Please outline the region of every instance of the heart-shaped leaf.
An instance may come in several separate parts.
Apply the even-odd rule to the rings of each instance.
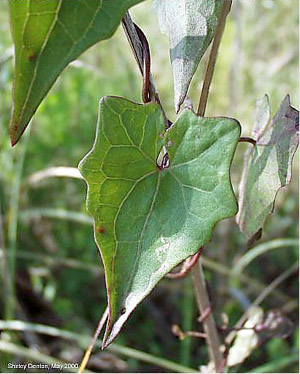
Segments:
[[[111,36],[117,27],[121,19],[128,8],[143,0],[116,0],[112,1],[98,0],[9,0],[11,28],[15,46],[15,73],[14,78],[13,109],[10,127],[11,141],[13,145],[18,141],[39,105],[63,69],[83,52],[94,44]]]
[[[250,244],[255,238],[257,233],[261,230],[267,217],[271,214],[274,208],[275,199],[279,189],[289,184],[291,179],[292,161],[299,143],[299,112],[290,105],[290,100],[289,95],[285,98],[280,107],[278,112],[268,126],[270,115],[270,109],[268,99],[265,95],[264,99],[258,102],[257,113],[255,123],[253,129],[253,136],[257,142],[255,147],[246,154],[243,175],[241,180],[239,198],[239,213],[237,217],[237,221],[241,230],[245,235]]]
[[[155,0],[155,6],[158,16],[161,31],[169,36],[170,50],[170,55],[173,71],[175,112],[179,112],[178,111],[185,98],[192,78],[201,59],[213,38],[215,31],[222,3],[222,0]]]
[[[105,269],[109,308],[109,317],[103,346],[108,345],[115,337],[128,317],[136,307],[150,292],[162,277],[183,260],[197,252],[199,248],[211,239],[213,228],[218,221],[236,214],[237,205],[230,181],[229,169],[240,134],[240,126],[235,120],[224,118],[199,118],[191,110],[185,110],[178,119],[166,133],[164,129],[164,117],[160,108],[156,103],[140,105],[115,96],[101,99],[96,139],[92,150],[81,162],[79,168],[88,185],[87,209],[94,217],[95,238],[101,253]],[[157,167],[157,158],[163,146],[168,148],[170,164],[168,168]]]

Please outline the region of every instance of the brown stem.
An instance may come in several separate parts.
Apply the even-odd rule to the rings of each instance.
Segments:
[[[201,247],[196,254],[192,256],[184,262],[183,266],[182,267],[179,272],[173,273],[168,273],[166,276],[167,278],[172,279],[178,279],[182,278],[188,274],[191,270],[198,260],[202,252],[202,247]]]
[[[176,336],[181,340],[183,340],[187,337],[192,337],[199,338],[203,339],[206,338],[206,334],[202,332],[194,331],[182,331],[180,327],[177,325],[173,325],[172,328],[172,333]]]
[[[223,0],[223,4],[222,6],[220,15],[213,42],[205,75],[198,107],[197,115],[203,117],[206,109],[209,92],[210,86],[211,84],[217,57],[219,47],[225,26],[227,16],[230,10],[232,4],[232,0]]]
[[[218,50],[225,26],[227,16],[231,8],[232,0],[224,0],[215,34],[207,68],[205,75],[198,108],[197,115],[200,116],[204,116],[207,104],[210,86],[212,81]],[[207,336],[206,340],[211,361],[214,363],[215,371],[222,370],[224,364],[224,360],[221,351],[221,344],[219,338],[215,321],[212,313],[209,313],[203,322],[204,330]],[[205,284],[205,280],[202,266],[201,257],[192,270],[195,294],[197,301],[200,315],[203,315],[210,307],[210,302]]]
[[[199,316],[197,320],[199,323],[203,323],[204,321],[212,311],[212,306],[211,301],[209,305],[203,312],[202,310],[202,312],[200,316]]]
[[[80,365],[80,367],[78,371],[79,374],[84,372],[87,364],[91,355],[93,348],[103,327],[108,316],[108,307],[107,307],[102,316],[98,324],[98,325],[88,349],[87,349]]]
[[[248,137],[240,137],[239,142],[246,142],[251,143],[255,148],[256,144],[256,140],[252,138]]]
[[[209,313],[203,321],[203,325],[204,331],[206,335],[206,339],[210,357],[212,362],[214,363],[215,371],[218,372],[218,370],[222,365],[223,361],[223,357],[220,349],[221,345],[219,338],[215,321],[212,313]],[[192,269],[193,278],[195,294],[197,302],[200,315],[203,315],[210,307],[210,303],[207,291],[201,261],[201,257],[198,262]]]

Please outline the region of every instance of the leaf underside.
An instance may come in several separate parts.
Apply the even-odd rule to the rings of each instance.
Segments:
[[[175,112],[177,113],[186,96],[191,80],[201,59],[212,40],[214,35],[222,3],[222,0],[155,0],[155,6],[161,31],[168,35],[170,46],[170,55],[173,71]]]
[[[109,38],[115,31],[121,19],[128,8],[142,1],[142,0],[52,0],[9,0],[11,29],[15,46],[15,64],[13,102],[13,109],[10,127],[11,141],[13,145],[18,141],[39,105],[65,67],[87,49],[99,41]]]
[[[244,169],[240,185],[239,202],[239,213],[237,217],[237,221],[241,230],[245,235],[250,244],[256,236],[256,235],[262,228],[267,218],[273,211],[276,197],[279,189],[289,184],[291,180],[292,162],[299,143],[299,112],[290,105],[290,100],[289,95],[284,99],[277,113],[269,125],[270,113],[268,98],[266,97],[258,103],[256,119],[253,129],[253,136],[257,142],[256,146],[250,150],[245,158]]]
[[[105,97],[99,103],[99,118],[95,143],[89,154],[81,161],[79,168],[88,185],[87,209],[93,215],[95,237],[104,263],[109,307],[109,318],[103,343],[105,347],[114,339],[129,316],[136,307],[150,292],[162,277],[183,260],[197,252],[199,248],[211,239],[213,227],[218,221],[236,214],[237,205],[230,181],[229,170],[232,159],[240,134],[240,126],[235,120],[226,118],[199,118],[191,110],[185,110],[166,133],[164,129],[164,118],[160,108],[156,103],[141,105],[117,97]],[[170,159],[170,167],[163,169],[158,168],[156,161],[163,146],[167,146]]]

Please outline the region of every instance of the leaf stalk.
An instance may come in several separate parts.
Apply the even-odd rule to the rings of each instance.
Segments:
[[[197,115],[202,117],[204,116],[207,104],[210,86],[212,81],[214,71],[218,52],[223,33],[225,28],[226,20],[228,14],[231,8],[232,0],[223,0],[223,4],[222,6],[220,15],[213,42],[206,71],[203,84],[197,112]]]
[[[225,27],[227,16],[231,8],[232,0],[224,0],[223,3],[212,46],[201,92],[197,114],[199,116],[204,117],[208,99],[209,91],[212,80],[216,62],[219,47]],[[221,351],[221,344],[219,338],[215,321],[212,313],[209,313],[203,322],[203,327],[206,334],[206,340],[210,358],[214,365],[215,371],[221,370],[224,365],[224,360]],[[205,283],[205,280],[202,266],[201,257],[192,270],[194,285],[194,290],[200,314],[201,315],[210,307],[210,303]]]
[[[215,321],[211,312],[206,317],[203,322],[203,326],[206,336],[206,340],[211,360],[214,364],[216,372],[222,365],[223,361],[223,357],[221,351],[221,344],[219,338]],[[194,289],[199,311],[200,315],[204,314],[207,309],[210,308],[210,302],[207,291],[205,281],[201,260],[201,257],[196,265],[192,268],[192,272],[194,285]]]

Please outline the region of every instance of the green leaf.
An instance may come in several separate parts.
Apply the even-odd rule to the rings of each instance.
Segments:
[[[73,60],[90,47],[100,41],[111,37],[128,8],[143,0],[75,0],[9,0],[11,28],[15,46],[15,73],[14,78],[13,109],[10,127],[11,141],[13,145],[18,141],[39,105],[64,68]]]
[[[155,0],[155,6],[159,20],[160,30],[169,36],[170,50],[170,56],[173,70],[175,111],[177,113],[186,96],[191,80],[203,55],[213,38],[215,31],[222,3],[222,0]]]
[[[117,97],[104,97],[100,103],[96,140],[91,151],[80,163],[79,168],[88,185],[87,209],[94,217],[95,238],[101,253],[105,269],[109,308],[109,319],[104,340],[104,346],[108,345],[116,336],[124,323],[135,308],[150,292],[162,277],[183,260],[197,252],[199,248],[211,239],[212,229],[218,221],[236,214],[237,205],[230,181],[229,169],[240,134],[240,126],[235,120],[224,118],[199,118],[191,110],[185,110],[168,131],[164,132],[164,117],[160,108],[156,103],[141,105]],[[158,167],[156,161],[163,146],[169,147],[170,167],[163,169]]]
[[[245,158],[244,170],[240,185],[239,202],[239,213],[237,217],[237,221],[241,230],[245,235],[248,241],[252,243],[257,234],[262,228],[266,219],[272,212],[274,208],[275,199],[279,189],[289,184],[291,180],[292,161],[299,142],[299,112],[290,105],[290,99],[287,95],[269,126],[270,110],[267,97],[258,102],[257,112],[253,135],[257,142],[256,146],[249,151]]]

